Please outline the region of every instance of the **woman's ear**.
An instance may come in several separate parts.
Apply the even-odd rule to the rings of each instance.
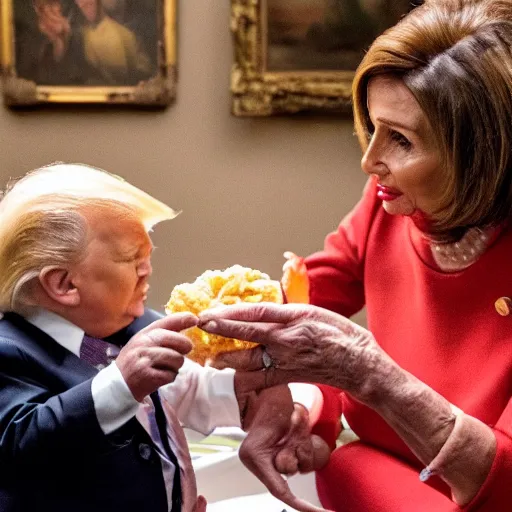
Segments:
[[[80,302],[80,296],[79,291],[72,282],[71,275],[67,269],[60,267],[47,267],[42,270],[39,276],[39,281],[42,287],[51,299],[63,306],[69,306],[71,307],[78,306]]]

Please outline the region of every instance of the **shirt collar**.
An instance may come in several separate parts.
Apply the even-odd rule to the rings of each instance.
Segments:
[[[42,308],[38,308],[24,317],[27,321],[37,327],[55,340],[59,344],[79,357],[81,344],[84,336],[84,331],[69,321],[58,315]]]

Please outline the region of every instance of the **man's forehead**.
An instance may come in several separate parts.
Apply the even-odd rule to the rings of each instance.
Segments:
[[[127,247],[144,244],[151,243],[149,236],[142,222],[133,215],[116,214],[115,212],[98,215],[88,215],[89,235],[91,239],[95,238],[101,241]]]

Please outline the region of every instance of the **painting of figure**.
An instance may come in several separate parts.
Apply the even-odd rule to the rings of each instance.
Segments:
[[[158,0],[12,0],[13,4],[15,65],[17,76],[44,86],[134,86],[156,75],[158,64]]]
[[[402,16],[421,3],[421,1],[401,0],[267,0],[262,5],[266,12],[267,25],[266,29],[266,71],[352,71],[356,69],[366,49],[378,35],[399,21]]]

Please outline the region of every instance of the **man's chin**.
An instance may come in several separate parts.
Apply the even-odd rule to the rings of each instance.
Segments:
[[[128,311],[128,316],[130,316],[132,321],[137,318],[142,317],[145,311],[145,306],[143,302],[142,302],[138,305],[137,305],[130,309],[129,313]]]

